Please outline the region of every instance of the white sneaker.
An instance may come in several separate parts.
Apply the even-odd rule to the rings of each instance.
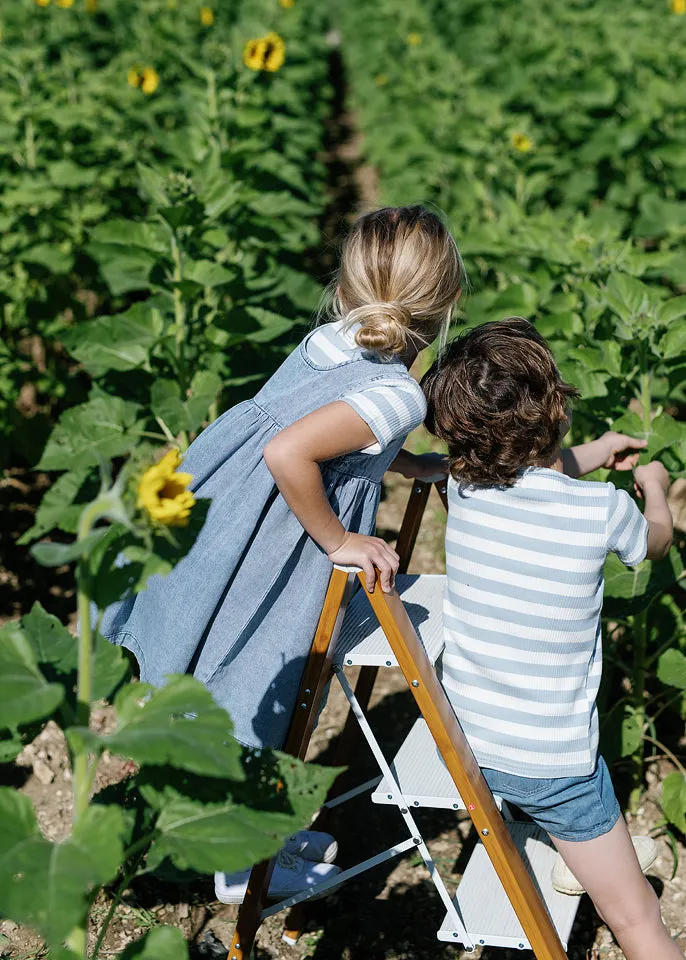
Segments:
[[[268,893],[269,898],[280,900],[301,892],[337,875],[342,870],[338,866],[328,863],[315,863],[281,850],[278,855],[270,883]],[[215,873],[215,893],[218,900],[223,903],[242,903],[246,893],[251,867],[231,875],[221,872]],[[333,891],[332,887],[323,896]]]
[[[552,872],[552,885],[555,890],[561,893],[573,896],[580,896],[585,892],[582,886],[569,869],[559,854]],[[642,872],[646,872],[653,864],[657,858],[658,852],[656,843],[651,837],[645,836],[632,837],[633,844]]]
[[[338,850],[338,844],[333,836],[325,832],[308,830],[303,830],[287,838],[282,849],[290,854],[298,855],[305,860],[326,863],[334,863]]]

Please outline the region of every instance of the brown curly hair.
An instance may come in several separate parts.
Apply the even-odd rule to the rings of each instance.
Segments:
[[[560,377],[550,348],[531,323],[521,318],[515,317],[474,327],[451,342],[421,382],[428,401],[427,429],[448,445],[451,475],[462,482],[482,486],[511,486],[525,466],[549,466],[555,460],[568,416],[569,403],[579,392]]]

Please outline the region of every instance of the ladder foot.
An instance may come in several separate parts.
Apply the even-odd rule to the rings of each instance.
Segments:
[[[288,914],[284,922],[284,927],[282,935],[282,940],[291,945],[295,945],[301,934],[306,922],[306,908],[304,903],[300,903],[295,905]]]

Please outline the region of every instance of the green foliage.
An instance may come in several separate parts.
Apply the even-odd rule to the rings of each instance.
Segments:
[[[158,525],[134,494],[147,462],[133,458],[112,484],[108,467],[102,466],[101,491],[73,517],[79,535],[70,543],[40,543],[32,551],[40,563],[77,562],[79,633],[78,639],[37,603],[23,618],[0,629],[0,761],[9,762],[50,718],[63,728],[69,748],[74,792],[73,831],[61,844],[46,840],[40,832],[29,797],[0,788],[0,814],[4,825],[0,842],[0,914],[36,928],[56,957],[85,960],[88,913],[96,889],[117,879],[126,884],[137,871],[156,869],[168,860],[183,871],[239,870],[276,852],[285,838],[312,820],[338,770],[310,767],[275,751],[246,752],[232,736],[231,720],[197,679],[187,675],[172,675],[160,690],[143,683],[126,682],[128,663],[121,651],[97,634],[92,605],[100,609],[143,588],[151,572],[166,573],[187,553],[205,521],[207,502],[196,502],[186,526],[170,530]],[[98,762],[105,750],[127,759],[136,774],[88,801]],[[126,951],[130,957],[184,954],[183,941],[171,930],[160,930]],[[89,726],[92,702],[112,696],[117,726],[108,734],[95,733]]]
[[[89,458],[81,448],[96,447],[99,421],[107,425],[101,457],[122,455],[137,440],[128,430],[161,430],[150,391],[161,378],[175,383],[180,403],[194,409],[171,412],[170,432],[183,440],[241,396],[238,378],[264,379],[284,357],[293,329],[307,320],[319,296],[319,287],[301,272],[302,254],[319,241],[315,222],[323,207],[325,171],[320,159],[329,92],[322,10],[307,0],[286,11],[274,0],[243,1],[215,10],[212,27],[201,26],[197,3],[172,6],[165,0],[99,0],[97,14],[89,13],[81,0],[68,9],[7,0],[0,5],[3,34],[0,109],[0,225],[0,304],[3,336],[0,351],[0,434],[3,463],[36,462],[53,418],[76,404],[75,422],[63,421],[59,429],[80,435],[79,463]],[[276,74],[255,73],[244,66],[241,53],[246,40],[276,29],[285,41],[286,62]],[[62,471],[67,451],[57,436],[48,445],[41,468]],[[153,91],[131,85],[145,68],[154,69],[158,83]],[[260,307],[281,319],[276,326],[246,312]],[[86,398],[94,379],[102,388],[96,410]]]
[[[344,54],[365,139],[366,159],[378,169],[383,200],[392,204],[432,201],[445,213],[465,260],[472,287],[460,303],[462,322],[471,325],[512,315],[529,317],[552,345],[563,376],[578,387],[583,399],[574,406],[571,442],[583,442],[610,428],[648,439],[642,461],[659,457],[674,478],[686,476],[686,360],[686,273],[682,254],[686,227],[686,113],[677,92],[678,78],[686,67],[685,21],[658,0],[629,8],[608,2],[500,0],[488,5],[472,0],[449,5],[439,0],[381,0],[373,4],[351,1],[341,7]],[[617,646],[605,644],[605,658],[615,666],[612,706],[602,718],[604,751],[630,768],[633,806],[640,794],[646,737],[662,745],[662,727],[681,726],[686,704],[683,694],[684,621],[673,598],[684,584],[684,537],[678,535],[667,559],[627,570],[613,554],[605,568],[605,618]],[[664,813],[678,827],[683,821],[677,801],[669,798]],[[597,477],[629,488],[625,475],[598,471]],[[628,675],[632,690],[621,689],[619,679]]]

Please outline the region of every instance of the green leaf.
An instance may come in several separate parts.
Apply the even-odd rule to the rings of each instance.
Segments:
[[[25,635],[31,645],[37,662],[41,664],[52,664],[59,672],[68,673],[75,669],[78,660],[77,643],[76,639],[56,617],[46,612],[40,603],[36,600],[30,612],[22,618],[21,623]]]
[[[188,416],[188,429],[195,432],[208,416],[210,405],[216,400],[222,385],[221,379],[216,373],[206,370],[200,370],[193,376],[190,386],[190,394],[185,404]]]
[[[30,549],[31,556],[40,564],[47,567],[59,567],[70,563],[88,553],[107,533],[107,527],[100,527],[93,531],[81,540],[74,540],[69,543],[64,543],[45,541],[34,544]]]
[[[139,162],[136,165],[141,190],[152,202],[158,206],[166,206],[169,202],[166,190],[166,179],[150,167]]]
[[[118,956],[118,960],[188,960],[188,947],[182,931],[177,928],[161,925],[148,930],[144,936],[127,946]]]
[[[181,389],[177,381],[168,379],[156,379],[151,388],[150,399],[153,415],[162,419],[172,434],[176,435],[183,430],[189,430],[187,410],[181,398]]]
[[[198,371],[192,379],[188,398],[184,402],[181,398],[180,387],[176,381],[157,379],[151,389],[151,405],[154,415],[162,419],[174,435],[183,430],[191,432],[196,430],[207,417],[210,405],[215,401],[221,386],[221,380],[218,375],[210,371]]]
[[[605,587],[604,596],[626,600],[644,596],[647,590],[651,572],[651,561],[645,561],[632,568],[627,568],[615,554],[611,553],[607,558],[605,566]]]
[[[124,455],[139,441],[133,434],[141,408],[138,404],[117,397],[101,395],[93,397],[88,402],[66,410],[61,416],[49,439],[37,469],[44,470],[78,470],[90,466],[99,465],[105,460]]]
[[[89,490],[83,490],[92,468],[83,468],[79,470],[68,472],[57,478],[45,494],[38,509],[33,526],[21,536],[18,542],[19,546],[27,544],[55,528],[75,534],[84,505],[92,499],[97,492],[97,482],[92,483],[92,496],[88,496]],[[84,502],[75,502],[80,493]]]
[[[244,776],[240,761],[241,747],[231,735],[232,723],[227,713],[215,703],[210,693],[193,677],[186,675],[170,675],[167,685],[158,690],[144,684],[129,684],[118,693],[114,703],[119,723],[114,733],[104,739],[111,751],[130,757],[138,763],[158,765],[171,764],[198,774],[242,780]]]
[[[643,726],[643,721],[642,716],[636,713],[628,704],[625,708],[625,714],[622,722],[621,733],[621,756],[625,757],[633,755],[640,747],[642,742]]]
[[[27,796],[6,788],[0,788],[0,820],[3,826],[0,836],[0,913],[18,922],[32,926],[43,935],[49,946],[59,947],[75,926],[84,922],[92,889],[113,879],[123,858],[121,837],[125,830],[125,818],[118,807],[91,806],[81,815],[70,838],[59,844],[44,839],[40,834],[31,802]]]
[[[103,277],[112,294],[118,296],[124,293],[150,289],[150,272],[159,258],[145,249],[134,247],[127,248],[116,244],[106,244],[93,241],[85,246],[85,250],[98,264]]]
[[[673,771],[663,780],[661,803],[665,817],[683,833],[686,833],[686,777],[679,771]]]
[[[275,339],[291,329],[295,325],[292,320],[260,307],[248,306],[243,309],[249,317],[257,321],[262,329],[247,334],[246,339],[259,343],[264,343]]]
[[[206,803],[177,795],[172,801],[164,803],[156,824],[159,834],[148,856],[148,866],[154,868],[168,855],[179,869],[191,868],[203,872],[240,870],[276,853],[286,837],[304,825],[302,820],[285,813],[261,811],[228,800],[224,803]]]
[[[56,617],[46,612],[37,601],[30,613],[24,616],[21,622],[24,633],[32,647],[38,664],[51,665],[60,676],[68,690],[67,699],[72,700],[78,662],[78,641]],[[93,700],[105,698],[118,686],[129,670],[129,664],[120,647],[109,642],[101,634],[96,634],[93,642],[92,665]]]
[[[216,262],[208,260],[199,260],[197,261],[185,261],[183,269],[183,278],[194,282],[203,287],[208,287],[212,288],[232,282],[237,275]]]
[[[38,667],[33,651],[19,623],[13,622],[0,629],[0,729],[14,730],[19,726],[45,717],[53,713],[64,699],[65,691],[61,684],[48,683]]]
[[[92,375],[97,377],[110,370],[121,371],[133,369],[145,363],[152,348],[162,335],[164,328],[163,318],[158,308],[144,301],[135,304],[122,314],[100,317],[72,328],[63,337],[63,341],[68,350],[81,362]]]
[[[151,253],[158,254],[170,253],[170,239],[169,231],[163,224],[155,222],[118,219],[103,222],[95,226],[90,234],[90,240],[101,244],[120,245],[127,247],[138,247]]]
[[[62,251],[57,245],[42,243],[22,252],[17,258],[23,262],[34,263],[44,267],[52,273],[57,275],[70,273],[74,260],[72,253]]]
[[[676,322],[672,319],[670,322],[666,332],[659,342],[659,348],[663,356],[667,359],[678,359],[683,357],[686,352],[686,321]],[[684,301],[685,306],[684,313],[686,313],[686,296],[676,298],[677,301]],[[676,301],[667,301],[666,306]]]
[[[686,691],[686,657],[679,649],[670,649],[661,655],[658,661],[657,676],[664,683]]]
[[[613,273],[608,280],[607,289],[607,300],[611,308],[627,323],[631,323],[647,309],[649,301],[648,297],[649,291],[648,287],[638,279],[622,273]]]

